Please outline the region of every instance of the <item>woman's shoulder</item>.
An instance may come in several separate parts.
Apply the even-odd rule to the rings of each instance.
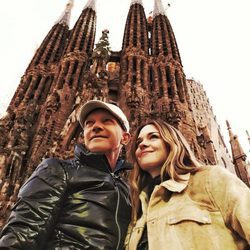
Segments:
[[[201,177],[207,180],[205,182],[211,186],[221,186],[222,189],[222,186],[232,186],[242,185],[243,183],[236,175],[232,173],[227,169],[219,165],[205,165],[201,167],[200,167],[198,171],[194,174],[195,178],[197,178]]]
[[[195,174],[197,173],[198,174],[203,174],[208,175],[206,174],[215,175],[233,175],[229,170],[219,165],[203,165],[199,168],[198,169]]]

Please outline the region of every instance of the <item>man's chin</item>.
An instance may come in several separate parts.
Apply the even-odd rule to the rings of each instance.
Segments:
[[[105,153],[107,150],[107,148],[98,146],[96,147],[89,147],[89,151],[93,153]]]

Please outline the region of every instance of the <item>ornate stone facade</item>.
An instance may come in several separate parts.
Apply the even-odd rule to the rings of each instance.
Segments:
[[[72,6],[72,0],[70,0],[63,14],[47,35],[32,59],[8,107],[6,116],[0,120],[0,208],[1,224],[3,224],[10,209],[16,199],[19,188],[30,175],[43,158],[49,157],[72,158],[75,143],[82,143],[82,131],[77,119],[79,108],[86,101],[92,99],[98,99],[115,103],[125,111],[131,123],[132,131],[140,124],[150,119],[162,118],[181,130],[187,139],[198,158],[207,163],[221,163],[221,158],[226,148],[222,138],[217,139],[223,145],[219,149],[215,144],[216,138],[220,137],[220,132],[214,133],[210,122],[201,123],[196,114],[199,110],[200,114],[207,112],[206,107],[194,108],[193,102],[197,95],[192,95],[191,84],[186,79],[175,37],[170,23],[165,13],[160,0],[155,0],[155,8],[152,17],[146,18],[142,2],[133,0],[130,6],[125,27],[122,48],[119,52],[110,51],[108,40],[108,31],[104,31],[103,35],[94,50],[96,22],[95,0],[89,0],[73,28],[69,30],[68,23]],[[232,168],[228,162],[225,167]]]

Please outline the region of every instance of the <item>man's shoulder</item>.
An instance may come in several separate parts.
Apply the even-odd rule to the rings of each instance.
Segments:
[[[65,166],[62,165],[67,163],[66,162],[66,161],[55,158],[47,158],[42,161],[21,188],[19,193],[19,197],[31,196],[36,193],[41,191],[42,195],[45,191],[49,193],[49,190],[61,190],[60,192],[66,188],[68,183],[68,175]]]
[[[65,160],[57,158],[50,157],[52,158],[47,158],[42,161],[39,165],[38,167],[61,167],[72,166],[73,164],[73,160],[71,159]]]
[[[64,160],[57,158],[46,158],[40,163],[34,172],[35,175],[48,174],[53,176],[54,174],[59,175],[57,174],[65,175],[67,171],[67,169],[73,165],[72,162],[74,161],[70,160]]]

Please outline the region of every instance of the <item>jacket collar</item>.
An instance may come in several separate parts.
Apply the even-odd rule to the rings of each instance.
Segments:
[[[181,192],[187,187],[190,177],[190,173],[188,173],[180,176],[182,180],[178,181],[178,182],[172,179],[167,180],[161,183],[159,186],[164,188],[167,189],[172,192],[176,192],[180,193]],[[146,213],[149,199],[148,195],[145,189],[140,193],[139,197],[141,201],[142,209],[144,215]]]
[[[76,160],[80,161],[83,165],[87,165],[96,169],[97,169],[108,172],[112,172],[111,168],[105,155],[101,153],[95,153],[88,151],[85,146],[81,144],[77,144],[74,151]],[[114,172],[115,173],[117,173],[122,170],[127,170],[132,169],[132,165],[122,159],[118,159]]]
[[[176,181],[172,179],[166,180],[159,185],[167,189],[172,192],[176,192],[180,193],[181,192],[187,187],[190,177],[190,173],[180,175],[181,179],[182,180]]]

